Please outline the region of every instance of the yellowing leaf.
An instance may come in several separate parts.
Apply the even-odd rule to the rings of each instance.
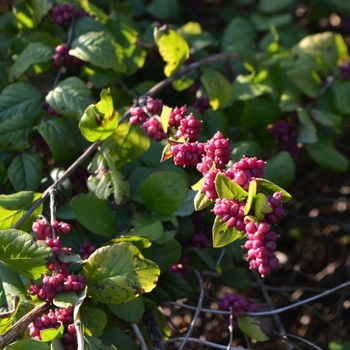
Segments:
[[[161,29],[155,28],[154,34],[155,40],[159,49],[159,52],[165,62],[167,63],[164,69],[164,72],[167,77],[169,77],[174,74],[177,69],[189,58],[189,47],[187,43],[177,32],[172,29]]]

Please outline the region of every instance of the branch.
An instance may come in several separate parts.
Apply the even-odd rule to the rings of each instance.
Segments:
[[[236,58],[237,59],[241,58],[241,54],[233,52],[229,52],[227,53],[223,53],[215,54],[193,63],[179,70],[173,75],[170,77],[165,79],[158,83],[154,86],[144,95],[140,96],[139,101],[145,100],[149,96],[154,96],[158,94],[162,90],[169,85],[175,80],[178,79],[189,72],[198,68],[206,64],[210,64],[220,60]],[[130,113],[130,108],[120,119],[121,122],[125,120],[129,117]]]
[[[44,302],[29,312],[25,315],[12,326],[10,330],[1,336],[0,337],[0,348],[6,347],[8,345],[13,342],[13,338],[14,340],[21,332],[25,330],[32,321],[36,318],[41,316],[46,312],[49,310],[52,305],[46,302]]]
[[[230,350],[247,350],[247,349],[232,347],[227,348],[227,346],[221,345],[211,342],[195,338],[187,338],[186,341],[193,342],[208,346],[209,347],[225,350],[229,349]],[[173,338],[166,341],[164,341],[168,344],[174,342],[181,341],[185,341],[185,338],[186,337],[181,337],[177,338]]]
[[[198,303],[195,314],[190,325],[189,329],[180,346],[178,350],[182,350],[183,349],[191,334],[195,326],[195,323],[199,315],[203,303],[204,295],[204,287],[203,280],[201,276],[197,270],[193,270],[197,276],[199,282],[200,294],[199,298]]]
[[[11,227],[17,229],[44,201],[49,197],[51,192],[56,192],[61,185],[75,170],[80,164],[94,152],[101,143],[100,141],[96,141],[69,167],[59,180],[58,180],[45,191],[42,196],[26,213],[26,214],[21,217],[16,223]]]
[[[273,314],[273,318],[276,325],[279,331],[287,349],[289,350],[293,349],[289,343],[284,326],[279,317],[278,314]],[[266,289],[264,282],[261,280],[256,271],[253,271],[253,273],[254,277],[258,284],[263,294],[264,298],[268,305],[270,309],[274,310],[274,306],[272,302],[269,294]]]

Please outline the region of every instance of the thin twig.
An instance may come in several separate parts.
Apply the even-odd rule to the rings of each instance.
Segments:
[[[230,314],[229,321],[230,323],[228,329],[229,327],[229,332],[230,336],[229,338],[229,342],[227,346],[227,350],[229,350],[233,340],[233,313],[232,306],[230,306],[229,310]]]
[[[264,283],[256,271],[252,271],[255,279],[259,286],[261,291],[262,291],[264,298],[270,309],[270,310],[274,310],[274,306],[270,297],[269,293],[268,293]],[[291,350],[292,348],[289,343],[288,339],[285,334],[286,334],[286,331],[284,326],[281,320],[278,315],[279,314],[273,314],[273,318],[276,325],[282,337],[285,341],[285,345],[288,350]]]
[[[57,190],[61,185],[75,170],[80,164],[94,152],[101,143],[101,141],[97,141],[91,145],[65,172],[60,179],[59,179],[45,191],[40,199],[36,202],[33,205],[16,223],[12,228],[18,228],[45,200],[49,197],[52,190]]]
[[[225,350],[228,350],[228,349],[225,345],[221,345],[211,342],[195,338],[189,338],[185,340],[187,341],[185,342],[193,342],[208,346],[209,347]],[[174,342],[180,341],[184,341],[185,339],[185,337],[180,337],[176,338],[173,338],[166,341],[164,342],[168,344]],[[247,350],[249,349],[238,348],[234,347],[230,347],[229,350]]]
[[[288,305],[288,306],[273,310],[269,311],[252,313],[245,313],[245,315],[252,316],[267,316],[277,314],[291,309],[296,307],[310,302],[318,299],[322,297],[330,294],[335,291],[346,287],[350,285],[350,281],[349,281],[326,291],[317,295],[301,301],[293,304]]]
[[[200,274],[197,270],[193,269],[198,279],[199,283],[200,293],[198,302],[195,314],[194,315],[191,323],[187,333],[185,337],[178,350],[182,350],[183,349],[193,330],[196,322],[200,313],[204,298],[204,287],[203,280]]]
[[[322,349],[318,347],[318,346],[311,342],[306,340],[305,339],[295,335],[288,333],[287,332],[288,337],[293,338],[305,343],[311,347],[317,350],[322,350]],[[276,335],[280,335],[278,333],[272,330],[272,332],[276,334]]]
[[[193,63],[181,69],[176,72],[170,77],[165,79],[158,83],[154,86],[144,95],[140,96],[139,100],[145,99],[148,96],[152,97],[156,95],[167,86],[171,84],[174,80],[178,79],[189,72],[198,68],[206,64],[209,64],[221,60],[228,59],[232,59],[236,58],[237,59],[241,58],[241,54],[235,53],[230,52],[228,53],[223,53],[215,54]],[[120,121],[124,121],[128,118],[130,114],[130,109],[120,118]]]
[[[134,324],[131,324],[133,330],[140,343],[141,349],[144,350],[148,350],[148,348],[144,339],[137,325],[133,323]]]

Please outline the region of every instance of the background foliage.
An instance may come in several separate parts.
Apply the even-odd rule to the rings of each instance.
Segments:
[[[278,226],[281,267],[263,282],[281,291],[276,303],[281,306],[296,299],[299,284],[312,288],[311,294],[348,280],[347,254],[349,225],[346,220],[350,184],[347,177],[349,165],[348,120],[350,109],[350,71],[348,45],[350,40],[350,5],[342,1],[255,0],[215,1],[176,0],[74,1],[75,11],[86,11],[61,27],[53,21],[52,9],[63,1],[23,0],[5,6],[0,18],[0,271],[0,301],[4,310],[0,330],[4,333],[39,304],[38,298],[29,295],[30,281],[42,278],[54,253],[32,232],[32,224],[40,215],[71,223],[71,233],[60,236],[62,246],[71,248],[71,253],[60,252],[59,259],[70,264],[70,271],[86,277],[88,298],[83,292],[64,295],[52,308],[74,305],[84,326],[85,345],[87,349],[111,348],[136,349],[139,340],[127,335],[133,324],[139,327],[148,345],[155,341],[149,333],[148,311],[152,312],[152,322],[163,331],[163,340],[175,338],[188,323],[172,325],[176,315],[184,315],[166,303],[183,298],[196,298],[201,291],[194,271],[181,276],[170,269],[179,262],[201,272],[206,284],[206,306],[218,305],[225,292],[238,292],[263,304],[263,286],[257,285],[243,258],[242,240],[237,240],[220,249],[214,248],[210,232],[215,217],[208,207],[198,221],[209,231],[209,246],[197,247],[193,240],[199,228],[194,202],[197,188],[190,188],[202,178],[194,168],[175,166],[171,159],[160,162],[166,143],[150,139],[140,127],[128,123],[129,109],[146,94],[162,99],[164,106],[161,121],[166,126],[171,108],[184,106],[203,122],[199,140],[205,142],[218,131],[231,140],[232,162],[239,161],[245,155],[267,160],[264,178],[287,190],[295,198],[287,204],[287,215]],[[347,337],[348,295],[342,293],[337,318],[329,310],[338,306],[329,301],[313,306],[327,331],[317,333],[309,324],[316,316],[307,308],[274,322],[284,324],[289,333],[308,339],[322,348],[345,349]],[[240,319],[240,330],[259,341],[256,348],[287,347],[277,339],[282,329],[268,332],[270,340],[264,339],[260,330],[253,330],[248,321]],[[273,136],[272,128],[283,120],[296,131],[291,144]],[[212,335],[211,326],[198,326],[197,338],[203,332],[216,343],[227,345],[231,331],[221,337]],[[31,344],[27,330],[7,349],[38,347],[38,342]],[[66,43],[75,64],[59,61],[57,47]],[[81,247],[88,240],[97,250],[91,257],[82,261]],[[51,348],[60,349],[60,333],[48,335]],[[249,347],[238,330],[231,344]],[[203,59],[205,63],[180,75],[176,73]],[[288,301],[282,298],[285,284],[294,292]],[[337,331],[328,325],[335,317],[338,327]],[[225,325],[215,319],[219,335]],[[214,60],[211,55],[227,54],[224,59]],[[162,305],[173,318],[157,310]],[[325,279],[315,272],[324,269]],[[19,296],[19,304],[13,303],[14,295]],[[303,220],[314,220],[309,227]],[[94,315],[99,322],[88,321]]]

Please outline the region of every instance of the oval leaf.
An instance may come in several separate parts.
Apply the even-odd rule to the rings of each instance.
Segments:
[[[144,258],[136,247],[127,242],[103,247],[96,250],[89,258],[84,266],[82,273],[87,279],[88,295],[97,301],[110,304],[118,304],[126,302],[133,299],[137,296],[151,291],[156,285],[160,271],[155,263]]]
[[[46,100],[53,109],[63,115],[69,118],[74,118],[79,120],[84,113],[85,109],[91,104],[91,92],[86,86],[84,82],[80,79],[76,77],[70,77],[60,82],[54,89],[50,91],[46,97]]]
[[[79,222],[92,232],[99,234],[103,236],[110,236],[117,233],[117,223],[115,218],[111,210],[105,202],[97,197],[92,193],[88,194],[80,194],[76,196],[72,199],[70,203],[72,210]]]
[[[12,229],[0,231],[0,259],[19,273],[32,280],[36,280],[37,279],[47,272],[47,268],[48,258],[52,256],[52,251],[44,241],[34,239],[33,236],[23,231]]]
[[[219,197],[222,198],[232,199],[236,199],[239,201],[245,200],[248,196],[248,193],[240,186],[233,181],[227,178],[224,174],[220,173],[219,172],[216,176],[215,181],[215,185],[216,191]]]
[[[260,342],[264,342],[270,339],[262,332],[259,319],[255,317],[240,315],[237,320],[238,321],[238,325],[240,330],[251,338],[256,340]]]
[[[220,217],[216,216],[212,230],[213,238],[213,247],[215,248],[219,248],[225,246],[230,243],[238,239],[242,238],[242,233],[238,231],[235,227],[230,227],[228,228],[226,223],[220,221]]]
[[[100,95],[101,99],[98,103],[94,105],[90,105],[85,111],[79,123],[79,127],[83,135],[88,141],[93,142],[100,140],[104,140],[108,137],[114,132],[118,125],[118,113],[116,114],[114,109],[112,95],[111,97],[110,89],[103,89]]]
[[[150,175],[144,182],[141,189],[141,194],[143,202],[150,210],[162,215],[169,215],[176,211],[179,208],[186,198],[188,190],[188,184],[185,178],[181,175],[175,172],[169,171],[160,171]]]

